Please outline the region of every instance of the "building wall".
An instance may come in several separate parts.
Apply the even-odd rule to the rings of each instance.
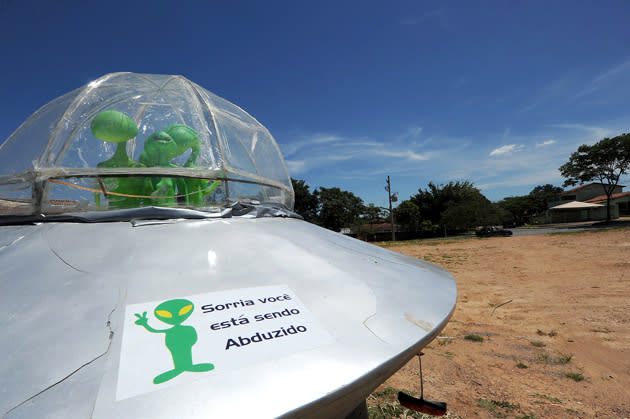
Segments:
[[[630,216],[630,196],[624,196],[613,201],[616,207],[618,208],[618,212],[620,216]]]
[[[548,214],[547,221],[553,223],[581,222],[582,221],[595,221],[606,220],[607,213],[606,206],[588,209],[570,209],[548,210]],[[619,207],[615,204],[611,204],[611,219],[619,218]]]
[[[566,191],[561,194],[561,199],[564,201],[572,201],[570,200],[584,201],[601,195],[605,195],[606,193],[603,185],[599,183],[591,183],[593,184],[588,184],[574,191]],[[617,193],[621,193],[623,189],[620,185],[614,188],[613,194]]]

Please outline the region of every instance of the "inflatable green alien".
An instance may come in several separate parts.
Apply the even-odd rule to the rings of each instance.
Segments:
[[[97,167],[102,168],[142,167],[142,165],[128,158],[126,147],[129,140],[137,135],[138,129],[134,121],[122,112],[110,110],[101,112],[93,118],[90,127],[93,134],[98,138],[104,141],[117,144],[116,150],[113,157],[103,162],[98,163]],[[106,178],[102,187],[115,194],[109,195],[109,205],[114,208],[133,208],[143,205],[137,197],[125,195],[140,195],[143,183],[141,179],[130,177],[119,177],[117,178]],[[95,196],[96,204],[100,207],[100,193]]]
[[[170,161],[190,149],[191,153],[183,167],[193,168],[200,153],[201,142],[198,133],[190,127],[180,124],[172,124],[161,130],[150,135],[145,141],[143,150],[137,162],[129,158],[126,148],[127,141],[136,136],[138,132],[135,122],[122,112],[110,110],[101,112],[94,117],[91,124],[91,131],[95,136],[103,141],[117,143],[117,148],[113,157],[96,165],[105,168],[134,167],[157,167],[178,168]],[[202,204],[204,195],[212,193],[220,183],[216,180],[209,187],[206,180],[194,178],[148,177],[144,178],[125,177],[106,179],[108,192],[115,192],[109,195],[109,206],[113,208],[132,208],[146,205],[173,206],[180,202],[177,198],[182,198],[183,203],[188,206],[198,206]],[[100,205],[100,194],[96,200]]]
[[[197,132],[189,127],[179,124],[173,124],[160,131],[153,134],[147,138],[144,144],[144,149],[139,158],[140,163],[148,167],[178,167],[169,161],[191,149],[191,154],[184,167],[194,168],[196,160],[200,151],[200,140]],[[159,178],[147,179],[145,186],[146,191],[153,196],[158,196],[163,198],[154,198],[155,202],[161,205],[175,205],[175,191],[184,196],[187,205],[201,205],[206,181],[199,179],[176,179],[163,177]]]

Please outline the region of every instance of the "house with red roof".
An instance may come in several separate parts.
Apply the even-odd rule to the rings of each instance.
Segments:
[[[546,216],[546,221],[555,223],[606,220],[607,211],[606,207],[607,199],[605,188],[606,185],[601,183],[589,183],[568,190],[563,192],[560,197],[561,201],[554,203],[548,210]],[[619,216],[630,216],[630,192],[623,192],[624,185],[617,185],[614,189],[611,198],[611,219],[619,218]]]
[[[562,192],[560,198],[563,201],[576,201],[585,202],[590,199],[603,195],[605,199],[606,194],[605,187],[607,185],[600,183],[588,183]],[[618,185],[613,189],[613,194],[622,193],[624,186],[622,185]]]

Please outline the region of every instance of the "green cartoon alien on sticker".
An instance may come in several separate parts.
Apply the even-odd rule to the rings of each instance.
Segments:
[[[147,312],[145,312],[141,315],[137,313],[134,315],[138,318],[134,323],[141,326],[151,333],[165,333],[165,345],[171,353],[174,365],[174,369],[167,371],[156,376],[153,380],[153,384],[159,384],[167,381],[179,375],[184,372],[205,372],[214,369],[214,365],[210,363],[193,364],[192,357],[192,347],[197,341],[197,334],[194,327],[185,325],[181,325],[192,313],[194,305],[191,301],[184,299],[174,299],[162,303],[157,306],[154,311],[155,316],[163,322],[172,325],[172,328],[159,330],[155,329],[148,325]]]

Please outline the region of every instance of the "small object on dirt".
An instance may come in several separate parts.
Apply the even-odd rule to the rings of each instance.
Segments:
[[[444,336],[438,336],[437,339],[443,339],[454,340],[458,339],[456,337]]]
[[[567,342],[573,343],[575,341],[572,339],[568,339]]]
[[[423,354],[421,351],[418,355],[420,372],[420,398],[416,398],[403,392],[398,392],[398,400],[403,407],[426,414],[436,416],[442,416],[446,413],[447,407],[446,403],[442,402],[436,402],[423,399],[423,385],[422,372],[421,357]]]
[[[500,307],[507,304],[512,302],[513,300],[511,299],[507,301],[502,303],[495,306],[491,312],[490,316],[492,316],[495,310]]]

